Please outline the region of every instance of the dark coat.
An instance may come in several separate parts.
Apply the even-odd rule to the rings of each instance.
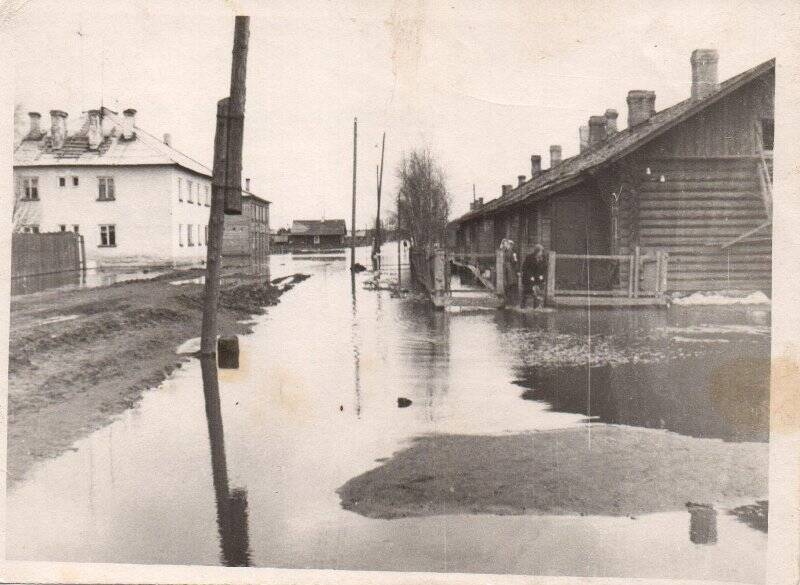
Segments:
[[[547,278],[547,255],[537,259],[532,252],[525,258],[522,269],[524,287],[529,291],[533,285],[544,286]]]

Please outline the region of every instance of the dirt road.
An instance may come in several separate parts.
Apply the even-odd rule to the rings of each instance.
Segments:
[[[105,424],[117,414],[134,405],[145,390],[158,384],[187,359],[174,351],[183,342],[200,334],[203,285],[191,282],[179,285],[169,284],[177,278],[198,277],[203,273],[184,273],[170,274],[147,281],[129,282],[102,288],[38,293],[12,299],[9,361],[8,484],[19,481],[35,461],[56,455],[68,449],[76,439]],[[226,279],[220,299],[219,328],[221,334],[247,334],[250,327],[243,320],[262,311],[265,306],[276,304],[288,281],[277,288],[266,281],[240,275]],[[302,280],[303,275],[296,275],[291,281]]]

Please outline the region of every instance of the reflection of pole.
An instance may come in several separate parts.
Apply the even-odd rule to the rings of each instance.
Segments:
[[[230,490],[227,468],[216,361],[215,355],[204,355],[200,357],[202,373],[205,407],[211,455],[213,482],[217,507],[217,519],[222,551],[222,561],[225,566],[249,566],[250,562],[247,499],[246,491],[242,489]]]
[[[356,210],[356,178],[357,156],[357,118],[354,118],[353,159],[353,173],[352,196],[351,235],[351,262],[350,266],[352,272],[355,265]]]
[[[690,541],[695,544],[716,544],[717,540],[717,512],[711,505],[688,503],[687,508],[690,514]]]
[[[398,280],[397,278],[398,286],[398,295],[402,287],[402,280],[401,273],[402,275],[401,258],[401,248],[400,215],[400,194],[398,190],[397,201],[396,233],[397,245],[397,260]]]

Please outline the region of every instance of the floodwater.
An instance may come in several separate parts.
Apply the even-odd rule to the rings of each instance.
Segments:
[[[159,271],[132,269],[109,269],[103,270],[95,268],[83,271],[79,270],[31,276],[16,277],[11,279],[11,295],[16,296],[34,293],[52,289],[67,290],[100,287],[133,280],[147,280],[155,278],[165,273],[165,271]]]
[[[7,554],[10,559],[98,562],[249,565],[274,567],[681,578],[764,582],[767,502],[700,502],[668,512],[625,516],[446,514],[389,520],[369,518],[342,508],[337,489],[424,435],[459,434],[482,436],[560,429],[586,431],[603,424],[644,426],[693,437],[708,437],[733,442],[766,440],[767,373],[758,360],[768,357],[769,337],[763,314],[734,310],[574,311],[529,315],[507,312],[455,314],[434,311],[423,302],[361,287],[365,276],[357,275],[354,287],[345,261],[296,261],[276,255],[271,268],[273,278],[303,270],[312,275],[256,320],[255,333],[241,338],[240,369],[216,371],[216,365],[193,360],[110,425],[77,442],[67,454],[38,464],[8,492]],[[739,380],[733,398],[713,393],[731,380]],[[409,407],[398,409],[398,397],[412,401]]]

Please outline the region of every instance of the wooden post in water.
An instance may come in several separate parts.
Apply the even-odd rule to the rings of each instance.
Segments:
[[[246,61],[249,31],[249,16],[236,16],[235,24],[230,98],[224,98],[217,103],[217,120],[214,147],[214,156],[212,186],[212,202],[209,220],[209,237],[207,251],[206,275],[201,336],[201,353],[207,355],[216,353],[217,314],[220,286],[220,275],[225,213],[241,214],[241,177],[245,90]]]
[[[398,190],[397,201],[396,233],[397,245],[397,259],[398,281],[398,294],[400,293],[402,281],[401,272],[401,257],[402,259],[401,251],[401,247],[400,216],[400,194]]]
[[[547,269],[548,271],[546,285],[545,304],[553,304],[555,301],[556,281],[555,283],[556,271],[556,252],[550,251],[548,255],[548,260]]]
[[[355,244],[356,222],[356,180],[357,158],[357,118],[354,118],[353,135],[353,172],[352,195],[351,235],[351,260],[350,265],[351,273],[354,269],[355,263]]]

